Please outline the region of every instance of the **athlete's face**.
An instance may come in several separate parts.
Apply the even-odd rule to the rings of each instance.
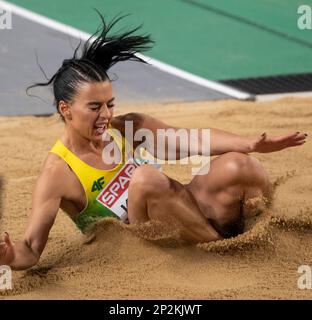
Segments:
[[[107,129],[113,115],[114,100],[112,86],[109,80],[104,82],[84,83],[80,85],[74,98],[71,102],[67,104],[66,112],[62,112],[65,118],[67,125],[85,138],[92,140],[101,140],[103,134]]]

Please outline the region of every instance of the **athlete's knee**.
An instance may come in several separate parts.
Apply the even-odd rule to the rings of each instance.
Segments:
[[[131,178],[131,183],[134,184],[147,184],[147,183],[152,181],[159,180],[159,177],[161,173],[156,168],[151,165],[146,164],[136,168]]]
[[[263,176],[263,177],[267,175],[265,170],[262,165],[258,159],[250,155],[236,152],[230,152],[225,154],[223,164],[224,173],[231,177],[233,179],[245,179],[254,176],[258,177]]]
[[[146,195],[148,195],[162,192],[169,188],[169,179],[163,174],[154,167],[150,165],[144,165],[135,169],[130,181],[129,189],[137,191]]]
[[[253,164],[252,165],[253,160],[249,155],[241,153],[235,152],[229,152],[219,157],[219,158],[221,162],[222,170],[222,175],[232,181],[237,181],[241,179],[246,172],[248,172]]]
[[[270,198],[272,193],[272,185],[269,178],[268,174],[258,159],[254,157],[249,155],[240,154],[234,153],[236,154],[231,155],[225,165],[224,171],[224,175],[227,175],[227,179],[228,185],[236,185],[242,187],[244,191],[245,198],[250,198],[254,197],[263,196]]]

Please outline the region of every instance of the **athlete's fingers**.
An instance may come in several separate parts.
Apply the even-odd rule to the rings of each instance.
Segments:
[[[305,134],[300,134],[300,133],[292,139],[288,139],[290,140],[288,141],[289,145],[300,145],[304,143],[305,143],[307,135]]]
[[[262,142],[266,139],[266,133],[265,132],[261,134],[257,139],[255,143],[256,144],[258,144]]]
[[[302,134],[298,134],[295,138],[295,140],[305,140],[307,138],[307,134],[301,133]]]
[[[9,234],[6,232],[5,231],[4,240],[5,244],[8,246],[12,246],[12,244]]]
[[[0,245],[0,258],[4,256],[7,250],[7,246],[5,242],[1,242]]]
[[[305,140],[308,134],[297,132],[292,134],[281,136],[275,137],[272,139],[274,142],[281,143],[287,143],[291,145],[292,144],[295,142],[300,141],[300,142]]]
[[[279,142],[290,141],[296,138],[297,137],[297,133],[293,133],[291,134],[280,136],[275,137],[272,139],[276,142]]]
[[[294,142],[299,142],[306,141],[306,139],[305,138],[301,138],[299,139],[295,139]]]
[[[294,147],[302,145],[306,142],[304,141],[302,142],[290,145],[287,147]]]
[[[296,141],[288,144],[289,147],[294,146],[296,146],[304,144],[306,141],[302,140],[303,141]]]

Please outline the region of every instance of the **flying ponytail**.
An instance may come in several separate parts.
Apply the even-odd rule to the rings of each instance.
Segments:
[[[52,77],[45,82],[35,84],[28,87],[26,92],[33,87],[42,86],[47,86],[53,83],[53,90],[56,108],[59,113],[58,105],[61,100],[68,102],[72,100],[76,94],[78,86],[82,83],[87,82],[98,82],[110,80],[107,73],[110,68],[118,62],[130,60],[146,63],[144,60],[136,56],[136,52],[143,52],[149,50],[153,43],[149,35],[133,35],[142,27],[140,26],[120,34],[115,34],[111,35],[112,28],[126,16],[117,17],[107,24],[103,16],[98,12],[101,19],[101,25],[98,29],[83,45],[79,44],[75,50],[72,58],[64,60],[62,65]],[[78,52],[81,47],[81,53],[78,57]]]
[[[97,65],[102,67],[106,71],[119,61],[133,60],[135,61],[146,62],[134,54],[137,52],[143,52],[149,50],[153,41],[151,40],[149,35],[145,36],[138,36],[132,35],[141,28],[141,26],[118,35],[114,35],[110,36],[109,34],[111,30],[119,21],[126,16],[123,16],[116,18],[107,25],[102,15],[99,13],[102,22],[102,26],[100,32],[97,32],[85,43],[82,54],[82,59],[88,60]],[[96,38],[93,42],[94,36]]]

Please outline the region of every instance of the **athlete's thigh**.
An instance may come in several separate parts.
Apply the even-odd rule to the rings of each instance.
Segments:
[[[224,176],[224,171],[223,162],[221,157],[217,157],[210,162],[210,164],[205,166],[201,172],[207,172],[207,173],[194,176],[190,183],[186,185],[187,189],[190,190],[197,200],[198,196],[208,197],[221,190],[225,184],[227,179],[225,175]]]
[[[241,196],[241,189],[233,180],[233,168],[229,167],[229,165],[235,155],[231,154],[225,154],[216,158],[211,161],[208,173],[195,176],[192,180],[186,187],[193,195],[197,202],[200,209],[207,218],[218,220],[221,218],[228,217],[228,212],[233,212],[235,218],[240,209],[240,205],[239,200]]]

